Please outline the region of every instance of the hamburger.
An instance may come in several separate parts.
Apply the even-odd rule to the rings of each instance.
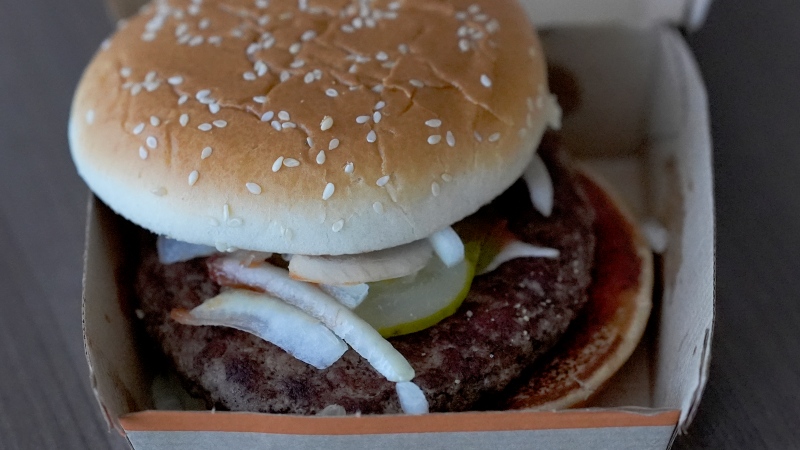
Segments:
[[[224,409],[298,414],[426,412],[577,404],[602,385],[629,355],[642,333],[649,308],[649,261],[636,229],[607,192],[575,168],[548,128],[559,128],[561,111],[549,87],[540,43],[522,8],[513,1],[234,1],[162,0],[151,3],[118,30],[89,64],[75,95],[69,129],[72,154],[77,169],[94,193],[115,211],[144,230],[135,259],[139,317],[193,393]],[[555,373],[546,390],[539,384]]]

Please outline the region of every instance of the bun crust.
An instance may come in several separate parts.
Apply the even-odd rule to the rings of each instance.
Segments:
[[[555,107],[548,92],[545,66],[539,43],[523,9],[514,1],[419,0],[362,2],[339,0],[162,1],[151,3],[104,44],[87,69],[75,95],[69,129],[73,159],[82,177],[96,194],[115,211],[150,231],[193,243],[272,252],[304,254],[348,254],[387,248],[423,238],[470,214],[508,188],[519,177],[532,156]]]

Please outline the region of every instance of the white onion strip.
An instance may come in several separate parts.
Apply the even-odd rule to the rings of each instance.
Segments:
[[[209,256],[217,253],[216,247],[188,243],[168,238],[164,236],[159,236],[156,244],[159,261],[163,264],[170,264],[187,261],[199,257]]]
[[[495,270],[502,264],[514,259],[527,257],[544,258],[554,259],[560,257],[560,252],[555,249],[544,247],[535,246],[521,241],[516,240],[508,243],[503,248],[494,258],[478,275],[482,275]]]
[[[323,323],[348,344],[371,364],[373,368],[391,382],[409,381],[414,378],[414,370],[405,358],[373,328],[347,308],[315,286],[304,282],[292,279],[287,271],[265,263],[254,266],[244,267],[237,259],[230,257],[223,257],[210,262],[210,267],[218,277],[235,283],[259,288],[302,310]]]
[[[337,285],[358,284],[403,277],[415,273],[425,267],[432,255],[432,249],[426,240],[420,240],[408,244],[377,251],[353,255],[319,256],[294,255],[289,264],[289,270],[292,277],[299,280],[322,284]]]
[[[414,382],[400,382],[396,384],[396,390],[403,412],[410,415],[414,415],[427,414],[429,411],[429,405],[423,391]]]
[[[369,285],[365,283],[354,285],[334,285],[320,284],[319,288],[333,297],[342,304],[352,310],[359,306],[366,298],[369,292]]]
[[[173,319],[185,325],[204,326],[220,326],[233,328],[247,332],[274,344],[296,358],[319,369],[325,369],[338,360],[347,349],[347,345],[324,325],[300,310],[268,295],[240,289],[232,289],[206,301],[190,311],[174,310],[172,314]]]
[[[453,267],[463,261],[465,253],[464,246],[458,234],[454,231],[452,227],[448,227],[433,234],[428,239],[437,255],[448,268]]]
[[[529,165],[523,174],[523,179],[527,184],[532,204],[543,216],[548,217],[551,215],[554,202],[554,192],[553,183],[547,168],[538,154],[535,154]]]

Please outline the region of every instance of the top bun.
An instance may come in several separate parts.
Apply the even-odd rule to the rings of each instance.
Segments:
[[[74,99],[69,129],[72,155],[79,172],[93,191],[116,212],[151,231],[187,242],[260,251],[316,255],[360,253],[395,246],[426,237],[477,210],[510,186],[529,162],[545,129],[550,101],[540,43],[523,9],[513,0],[372,0],[161,0],[147,6],[106,41],[85,72]]]

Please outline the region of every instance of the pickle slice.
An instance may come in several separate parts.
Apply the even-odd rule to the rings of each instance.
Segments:
[[[438,258],[432,258],[426,266],[415,275],[370,284],[368,297],[353,311],[360,317],[375,328],[385,338],[413,333],[429,327],[454,314],[468,294],[475,271],[475,267],[480,251],[480,244],[472,242],[465,245],[465,259],[457,265],[449,268]]]

